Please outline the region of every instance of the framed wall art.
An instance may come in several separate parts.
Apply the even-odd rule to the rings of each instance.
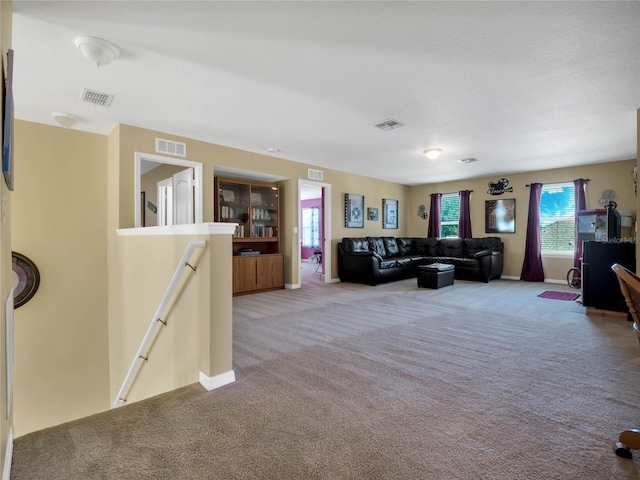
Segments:
[[[346,193],[345,196],[345,227],[350,228],[364,228],[364,195],[350,194]]]
[[[383,199],[382,207],[383,211],[383,228],[388,229],[398,229],[398,201],[391,199]]]
[[[499,200],[491,200],[485,201],[485,233],[515,233],[515,199],[503,199]]]
[[[369,207],[368,209],[367,207],[367,219],[371,221],[377,221],[378,219],[378,208]]]

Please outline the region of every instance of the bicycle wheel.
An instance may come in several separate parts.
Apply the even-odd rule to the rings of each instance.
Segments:
[[[567,276],[567,282],[570,287],[577,289],[581,288],[581,273],[579,268],[573,267],[568,271]]]

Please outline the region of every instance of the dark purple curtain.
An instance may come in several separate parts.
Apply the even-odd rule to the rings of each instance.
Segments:
[[[459,192],[459,197],[460,201],[459,206],[459,237],[464,239],[465,238],[472,238],[471,218],[470,209],[470,190],[463,190]]]
[[[440,193],[430,194],[431,199],[430,202],[430,210],[427,237],[440,237],[441,217],[441,200],[442,194]]]
[[[544,282],[544,272],[541,258],[540,221],[540,201],[543,184],[539,183],[533,183],[530,187],[530,195],[526,238],[525,255],[521,275],[521,280],[535,282]]]
[[[583,179],[577,179],[573,181],[574,185],[575,205],[576,212],[577,211],[586,209],[585,189],[586,181]],[[574,242],[574,266],[581,269],[582,247],[582,242],[578,238],[578,228],[577,217],[576,220]]]

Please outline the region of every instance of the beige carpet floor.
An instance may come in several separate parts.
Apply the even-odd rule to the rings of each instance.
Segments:
[[[640,479],[640,461],[617,458],[611,448],[621,429],[640,424],[640,347],[627,320],[587,316],[580,303],[538,298],[545,289],[570,291],[567,287],[500,280],[487,284],[460,281],[439,290],[417,289],[414,279],[373,287],[351,284],[324,284],[316,277],[303,279],[303,288],[234,298],[234,355],[235,383],[208,393],[196,384],[148,400],[15,439],[12,479],[547,479]]]

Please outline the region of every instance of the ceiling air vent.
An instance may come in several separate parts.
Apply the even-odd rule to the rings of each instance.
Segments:
[[[186,144],[184,143],[176,142],[158,138],[156,138],[156,152],[186,157]]]
[[[323,179],[323,171],[309,168],[308,171],[308,179],[313,180],[322,181]]]
[[[390,118],[383,121],[374,124],[372,125],[384,131],[386,131],[398,128],[404,126],[404,124],[396,120]]]
[[[466,164],[475,162],[479,161],[475,158],[471,157],[470,158],[466,158],[458,160],[461,164],[462,163]]]
[[[83,90],[80,100],[84,102],[90,103],[96,105],[108,107],[111,103],[114,97],[113,95],[86,89]]]

